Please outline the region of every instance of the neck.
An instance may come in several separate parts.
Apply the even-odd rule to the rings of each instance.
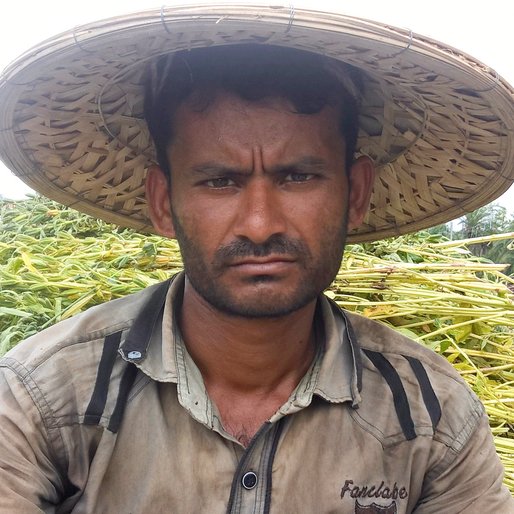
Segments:
[[[266,394],[281,390],[287,395],[294,389],[309,367],[315,354],[313,327],[315,300],[304,307],[286,316],[278,318],[245,318],[224,313],[214,308],[198,295],[186,278],[183,303],[179,321],[187,349],[202,373],[207,389],[220,389],[236,391],[240,394]]]

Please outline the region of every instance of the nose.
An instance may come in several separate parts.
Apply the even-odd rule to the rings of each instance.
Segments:
[[[271,236],[279,234],[284,234],[286,227],[286,221],[280,199],[280,193],[271,179],[265,176],[259,176],[251,179],[240,194],[240,199],[236,222],[234,228],[236,237],[249,239],[256,244],[261,244],[267,241]]]

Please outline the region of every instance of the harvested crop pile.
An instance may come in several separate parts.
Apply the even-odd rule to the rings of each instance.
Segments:
[[[485,404],[495,438],[497,450],[506,467],[505,482],[514,493],[514,299],[509,287],[514,287],[514,280],[502,274],[503,266],[486,262],[472,256],[464,243],[445,241],[439,236],[421,233],[396,239],[348,247],[341,270],[327,294],[345,308],[378,319],[444,355],[463,376]],[[182,267],[176,242],[119,229],[46,200],[32,199],[24,202],[0,201],[0,355],[24,338],[89,306],[131,293],[165,278]]]

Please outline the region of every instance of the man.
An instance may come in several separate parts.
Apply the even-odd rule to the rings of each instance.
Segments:
[[[396,513],[514,512],[514,502],[502,484],[502,473],[482,405],[450,366],[435,354],[377,323],[341,311],[321,294],[338,270],[347,235],[359,229],[368,213],[375,166],[358,141],[358,122],[382,105],[383,123],[390,104],[365,92],[372,79],[354,66],[295,49],[252,44],[238,32],[241,44],[155,55],[145,66],[144,115],[155,144],[157,160],[146,173],[146,198],[154,230],[179,241],[186,273],[135,295],[100,306],[49,329],[19,345],[1,361],[0,452],[1,512],[292,512]],[[30,126],[46,108],[27,101],[35,92],[20,94],[15,108],[16,134],[24,132],[25,148],[36,145],[35,160],[45,160],[47,178],[58,169],[60,187],[89,182],[81,194],[88,195],[112,178],[112,187],[134,177],[122,168],[127,149],[146,144],[124,110],[137,82],[130,66],[103,88],[98,101],[110,152],[77,136],[76,119],[83,92],[94,82],[100,60],[97,47],[80,44],[80,58],[90,59],[81,72],[77,59],[70,64],[73,84],[61,77],[54,84],[67,87],[37,97],[51,99],[53,118],[44,131],[54,139],[55,158],[47,160]],[[381,146],[401,160],[416,129],[423,135],[427,125],[404,93],[402,106],[414,117],[397,121],[393,142]],[[52,51],[43,76],[30,82],[37,85],[62,68]],[[377,126],[368,122],[368,148],[372,148]],[[368,94],[368,110],[359,116],[359,105]],[[435,162],[426,137],[422,146]],[[374,161],[384,164],[389,158],[377,154]],[[103,157],[90,164],[95,151]],[[81,173],[69,174],[70,165]]]

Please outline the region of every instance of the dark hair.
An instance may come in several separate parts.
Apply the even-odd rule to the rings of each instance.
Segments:
[[[313,53],[278,46],[250,44],[246,45],[233,45],[195,49],[161,56],[150,65],[145,86],[144,116],[155,145],[158,163],[170,180],[171,170],[166,151],[173,137],[173,117],[178,107],[187,100],[193,101],[198,110],[206,109],[215,99],[220,90],[233,93],[248,101],[256,101],[269,97],[282,97],[290,102],[295,112],[302,114],[313,114],[319,112],[328,104],[340,107],[340,129],[345,141],[346,153],[345,157],[346,169],[351,166],[356,146],[358,130],[359,101],[355,94],[351,94],[338,77],[329,71],[326,63],[328,59]],[[342,69],[355,90],[362,91],[362,82],[357,68],[337,62],[337,66]]]

